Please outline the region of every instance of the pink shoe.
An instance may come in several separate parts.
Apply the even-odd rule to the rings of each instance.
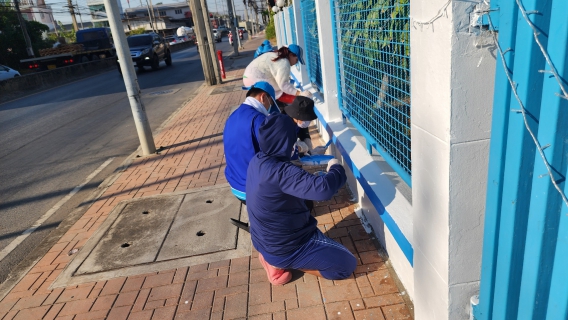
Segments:
[[[292,278],[292,273],[283,269],[279,269],[272,266],[266,262],[261,254],[259,252],[259,260],[266,272],[269,280],[271,284],[276,285],[283,285],[289,282]]]

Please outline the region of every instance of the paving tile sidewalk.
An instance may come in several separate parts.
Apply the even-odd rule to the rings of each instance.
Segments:
[[[318,227],[329,236],[344,244],[360,261],[354,274],[348,280],[332,281],[297,272],[292,282],[283,286],[270,285],[254,251],[247,257],[179,268],[161,272],[119,278],[51,290],[50,286],[72,258],[68,253],[73,249],[80,249],[100,226],[118,202],[122,200],[191,189],[225,183],[222,130],[232,107],[239,105],[245,98],[244,90],[211,95],[213,87],[202,87],[201,91],[169,122],[161,133],[155,137],[156,145],[164,147],[160,155],[134,159],[131,164],[107,190],[10,292],[0,303],[0,320],[27,319],[228,319],[411,319],[411,310],[395,282],[395,278],[354,213],[354,204],[349,203],[348,189],[343,188],[332,200],[316,203],[313,214],[318,221]],[[252,60],[252,53],[263,39],[257,38],[248,42],[245,48],[247,57],[235,60],[227,73],[228,81],[222,86],[236,86],[240,84],[244,70],[242,62]],[[313,132],[314,141],[318,140],[317,133]]]

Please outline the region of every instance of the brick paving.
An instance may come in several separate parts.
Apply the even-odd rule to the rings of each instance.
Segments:
[[[329,236],[345,245],[360,261],[352,277],[339,281],[332,281],[295,271],[293,281],[283,286],[271,286],[254,250],[251,256],[152,273],[89,283],[51,290],[50,286],[72,258],[68,253],[73,249],[80,249],[103,222],[117,203],[122,200],[227,183],[223,174],[225,165],[222,138],[223,125],[233,107],[239,105],[245,98],[245,91],[211,95],[212,88],[203,86],[195,98],[170,121],[162,132],[155,137],[156,145],[164,147],[160,155],[136,159],[58,242],[20,281],[0,303],[0,320],[25,319],[212,319],[268,319],[272,320],[287,319],[358,319],[412,319],[411,306],[407,305],[382,257],[354,213],[354,205],[350,203],[348,189],[344,188],[331,200],[317,203],[312,213],[318,221],[318,227]],[[233,86],[240,83],[244,68],[227,72],[228,79],[235,79],[224,84]],[[255,50],[263,39],[259,38],[248,42],[247,50]],[[319,141],[315,131],[313,141]]]

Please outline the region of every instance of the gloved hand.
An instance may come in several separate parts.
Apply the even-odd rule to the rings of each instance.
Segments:
[[[300,140],[299,139],[296,143],[296,147],[298,148],[298,152],[301,153],[307,153],[309,150],[309,148],[306,143]]]
[[[326,171],[329,172],[330,168],[334,165],[338,164],[341,165],[339,162],[339,160],[334,158],[335,159],[331,159],[328,163]]]
[[[318,146],[310,151],[311,154],[314,155],[321,155],[325,154],[325,153],[327,149],[325,146]]]
[[[303,90],[300,94],[300,96],[303,96],[308,98],[313,99],[313,95],[310,91],[306,90],[304,92]]]

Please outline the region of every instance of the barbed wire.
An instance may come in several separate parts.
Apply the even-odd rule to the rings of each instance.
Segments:
[[[562,81],[554,65],[551,60],[549,55],[542,44],[539,37],[540,33],[536,27],[533,23],[528,17],[528,13],[525,9],[520,0],[516,0],[517,5],[518,5],[523,16],[525,20],[529,25],[533,31],[533,35],[537,44],[545,58],[547,63],[551,69],[550,71],[554,76],[559,85],[563,95],[556,94],[560,97],[568,100],[568,94],[566,90],[563,85]],[[543,69],[539,72],[545,72]]]
[[[433,24],[434,21],[445,15],[447,18],[447,7],[451,4],[452,0],[448,0],[438,11],[436,15],[429,20],[424,22],[417,21],[412,18],[412,24],[415,29],[416,29],[417,24],[420,28],[422,31],[422,27],[431,25],[432,26],[432,30],[434,29]]]
[[[551,166],[547,159],[543,148],[528,123],[526,111],[524,104],[518,94],[516,84],[513,80],[504,56],[510,49],[503,51],[497,39],[496,32],[490,31],[502,62],[503,68],[514,95],[520,107],[520,113],[522,114],[525,127],[530,135],[547,170],[548,175],[550,178],[551,182],[560,195],[564,203],[568,206],[568,200],[566,196],[559,186],[552,172]],[[547,52],[538,39],[539,33],[534,25],[530,20],[524,7],[516,0],[518,6],[525,20],[533,30],[533,33],[542,53],[545,57],[547,62],[551,69],[551,73],[555,74],[556,80],[561,88],[562,91],[565,92],[560,78],[557,73]],[[489,24],[491,30],[495,30],[489,11],[483,13],[487,15]],[[539,72],[543,72],[543,70],[539,70]],[[566,99],[566,97],[560,97]]]

